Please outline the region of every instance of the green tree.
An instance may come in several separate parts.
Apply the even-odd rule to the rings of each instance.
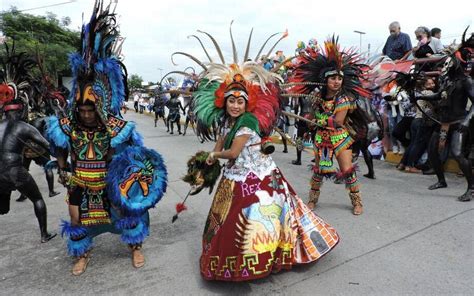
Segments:
[[[55,14],[49,12],[44,16],[36,16],[19,12],[14,6],[8,11],[0,12],[0,16],[2,20],[0,23],[0,29],[7,38],[8,43],[14,42],[17,52],[24,51],[33,56],[40,55],[44,63],[44,67],[54,80],[59,76],[66,76],[70,75],[70,67],[68,61],[68,54],[77,51],[80,46],[80,32],[68,29],[67,25],[71,23],[69,17],[63,18],[60,22]],[[4,51],[3,46],[0,50]]]
[[[142,83],[143,81],[142,77],[137,74],[132,74],[128,79],[128,86],[131,91],[133,91],[142,88]]]

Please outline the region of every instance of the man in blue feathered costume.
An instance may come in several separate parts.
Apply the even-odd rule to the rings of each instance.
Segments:
[[[152,207],[160,200],[166,189],[166,170],[161,157],[157,152],[143,147],[142,137],[136,132],[134,123],[123,120],[120,114],[120,108],[123,101],[128,95],[126,70],[119,58],[121,46],[115,15],[110,9],[110,5],[104,8],[101,1],[96,1],[93,13],[89,23],[82,28],[82,47],[80,52],[69,55],[73,74],[73,82],[68,115],[62,118],[50,117],[47,133],[58,161],[60,173],[60,182],[67,187],[70,222],[63,221],[62,234],[68,237],[68,253],[77,258],[72,271],[73,275],[80,275],[85,271],[90,258],[93,237],[104,232],[119,233],[132,252],[132,265],[137,268],[142,267],[146,261],[141,251],[142,243],[149,232],[148,209]],[[68,169],[67,163],[68,155],[72,163]]]

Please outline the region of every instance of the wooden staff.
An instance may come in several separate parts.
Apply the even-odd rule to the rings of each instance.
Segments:
[[[304,121],[309,124],[314,125],[316,125],[316,123],[306,118],[295,114],[290,112],[285,111],[281,111],[283,115],[285,115],[299,120]]]
[[[423,58],[415,58],[414,60],[414,64],[431,63],[439,62],[440,61],[446,58],[446,56],[442,55],[444,56],[435,56]]]
[[[191,187],[186,196],[183,202],[178,204],[177,207],[177,212],[172,218],[172,223],[174,223],[178,218],[179,213],[187,209],[185,205],[186,201],[190,195],[191,193],[195,188]]]

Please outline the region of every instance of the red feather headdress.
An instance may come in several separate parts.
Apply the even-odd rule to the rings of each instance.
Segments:
[[[289,80],[293,87],[290,92],[302,95],[309,94],[322,85],[324,85],[328,76],[339,75],[344,77],[342,91],[347,95],[353,97],[360,95],[365,97],[369,97],[371,93],[367,90],[363,88],[361,82],[364,78],[365,72],[369,67],[361,62],[361,57],[353,49],[345,50],[341,50],[338,42],[338,38],[333,37],[324,42],[324,50],[314,57],[310,56],[305,56],[301,58],[299,63],[295,68],[292,76]]]
[[[191,59],[203,68],[203,72],[199,75],[200,79],[197,89],[194,93],[193,109],[198,121],[197,134],[204,139],[211,139],[209,132],[223,114],[226,96],[231,95],[241,96],[247,100],[247,111],[252,113],[257,118],[261,134],[266,137],[271,131],[276,123],[281,107],[281,101],[279,84],[283,80],[280,76],[267,70],[257,62],[261,56],[263,50],[269,40],[280,33],[273,34],[266,40],[253,60],[249,59],[250,42],[253,30],[250,34],[243,58],[240,63],[230,26],[230,35],[232,43],[233,61],[230,65],[226,63],[219,45],[212,35],[206,32],[198,31],[208,36],[214,44],[221,62],[217,62],[212,59],[198,36],[190,35],[199,41],[210,62],[203,62],[189,54],[182,52],[176,52],[172,55],[183,55]],[[278,43],[289,34],[286,30],[269,50],[266,56],[270,54]]]

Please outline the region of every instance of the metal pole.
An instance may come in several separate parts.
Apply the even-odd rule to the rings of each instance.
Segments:
[[[160,72],[160,82],[162,79],[162,73],[163,69],[161,68],[157,68]]]
[[[359,34],[360,36],[360,40],[359,53],[361,53],[362,49],[362,35],[367,33],[361,31],[355,30],[354,31],[354,32]]]

